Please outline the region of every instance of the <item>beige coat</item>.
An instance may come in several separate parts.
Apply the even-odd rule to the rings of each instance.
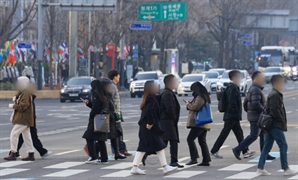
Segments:
[[[189,128],[204,128],[202,129],[210,130],[211,128],[211,123],[206,124],[201,126],[196,126],[195,121],[194,115],[196,111],[200,110],[203,105],[204,105],[204,101],[202,97],[201,96],[197,96],[195,99],[186,106],[189,111],[188,119],[187,122],[186,127]]]

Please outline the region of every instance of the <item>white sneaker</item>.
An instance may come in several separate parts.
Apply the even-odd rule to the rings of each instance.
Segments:
[[[146,173],[144,171],[137,167],[133,167],[130,172],[130,174],[137,175],[146,175]]]
[[[257,152],[248,150],[243,156],[245,158],[249,158],[255,155],[256,153]]]
[[[98,161],[98,159],[96,159],[88,158],[88,160],[84,162],[87,164],[96,164]]]
[[[264,169],[258,169],[256,173],[260,176],[268,176],[272,174],[270,173]]]
[[[164,167],[163,168],[164,175],[166,175],[178,169],[178,167],[174,167],[167,165]]]
[[[289,176],[297,174],[298,172],[294,170],[290,169],[289,168],[288,170],[284,171],[283,175],[284,173],[284,176]]]
[[[41,157],[44,158],[45,158],[52,154],[52,151],[46,151],[48,152]]]
[[[210,155],[216,158],[221,159],[224,157],[218,154],[220,153],[217,152],[213,154],[211,152]]]

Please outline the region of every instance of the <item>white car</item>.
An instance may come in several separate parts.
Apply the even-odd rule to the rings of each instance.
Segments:
[[[225,68],[216,68],[208,70],[211,71],[215,71],[219,73],[219,78],[221,78],[223,74],[226,70]]]
[[[131,82],[130,85],[130,92],[131,98],[135,98],[137,94],[138,97],[142,97],[144,90],[144,86],[146,81],[152,80],[156,81],[155,82],[158,86],[160,89],[160,83],[162,75],[163,75],[161,71],[148,71],[144,72],[138,72],[135,77]]]
[[[192,94],[192,90],[191,92],[190,88],[193,83],[198,81],[199,82],[203,84],[201,85],[204,85],[209,93],[209,94],[211,93],[211,89],[210,88],[211,82],[208,77],[204,74],[187,74],[182,78],[181,82],[178,87],[178,93],[177,91],[178,96],[186,95],[184,96],[190,95]]]
[[[204,74],[208,77],[211,82],[211,84],[210,86],[212,93],[213,91],[216,92],[217,84],[217,83],[219,80],[219,73],[216,71],[206,71],[201,73]]]
[[[252,84],[252,80],[249,74],[246,70],[239,70],[241,73],[242,77],[242,81],[240,85],[240,91],[243,97],[244,95],[244,98],[247,94],[248,89]],[[229,78],[229,72],[232,70],[226,70],[223,74],[222,76],[217,83],[217,92],[220,92],[222,88],[226,88],[230,83],[231,82]]]

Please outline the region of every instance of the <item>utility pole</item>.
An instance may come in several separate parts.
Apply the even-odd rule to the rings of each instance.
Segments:
[[[94,69],[94,73],[95,73],[94,77],[98,79],[99,79],[99,56],[100,52],[99,37],[99,13],[97,12],[95,13],[96,19],[96,25],[95,40],[95,54]],[[105,50],[103,50],[104,52],[105,54]]]
[[[42,40],[43,33],[42,26],[42,0],[38,0],[38,45],[37,49],[38,53],[37,57],[38,61],[38,90],[42,90],[42,50],[43,52],[42,45],[43,41]]]
[[[69,69],[69,76],[72,77],[76,77],[77,75],[77,11],[70,11],[69,14],[70,23],[69,24],[69,42],[70,52]]]
[[[87,71],[87,75],[90,76],[91,76],[91,71],[90,73],[91,69],[90,71],[91,67],[91,54],[90,50],[91,36],[91,10],[89,13],[89,25],[88,34],[89,32],[88,37],[89,46],[88,51],[88,63],[87,67],[88,67]]]

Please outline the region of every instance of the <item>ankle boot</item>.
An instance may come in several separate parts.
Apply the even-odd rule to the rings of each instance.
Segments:
[[[125,156],[120,154],[118,144],[117,139],[113,139],[112,141],[111,139],[111,144],[113,147],[114,148],[115,156],[114,155],[115,160],[121,159],[125,159],[127,157]]]
[[[35,153],[28,153],[28,156],[25,158],[20,159],[23,161],[35,161],[34,154]]]
[[[4,160],[9,161],[15,161],[16,159],[16,153],[11,152],[8,157],[5,157]]]

